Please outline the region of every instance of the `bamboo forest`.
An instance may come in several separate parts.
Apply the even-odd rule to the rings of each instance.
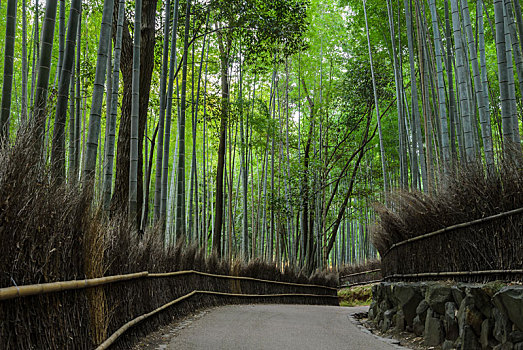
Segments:
[[[510,341],[516,350],[523,348],[523,305],[506,303],[501,288],[486,292],[489,310],[475,302],[479,321],[453,331],[452,322],[467,322],[474,291],[466,284],[460,299],[449,289],[444,303],[432,302],[431,285],[416,285],[406,300],[389,283],[452,279],[461,282],[520,281],[523,274],[523,150],[523,15],[519,0],[0,0],[0,87],[0,349],[105,349],[112,345],[124,349],[159,326],[203,308],[228,304],[262,303],[337,305],[347,298],[340,289],[377,282],[362,298],[370,307],[363,317],[385,332],[390,327],[423,335],[428,347],[450,342],[445,349],[496,349]],[[265,348],[289,348],[271,336],[263,336]],[[296,349],[339,348],[344,345],[315,345],[314,340]],[[217,345],[193,348],[238,348],[237,345]],[[427,305],[418,315],[414,310],[422,299]],[[407,299],[417,303],[410,309]]]
[[[394,188],[436,193],[443,176],[464,163],[479,162],[490,172],[502,157],[521,157],[520,136],[523,81],[523,21],[519,0],[369,1],[343,0],[339,2],[290,0],[180,1],[135,0],[105,1],[8,0],[1,5],[3,58],[2,105],[0,124],[2,143],[14,142],[19,132],[30,124],[39,146],[31,151],[41,153],[41,165],[49,167],[53,182],[92,188],[92,201],[110,217],[125,212],[137,235],[154,228],[167,247],[182,239],[231,259],[263,259],[312,269],[375,258],[377,253],[370,240],[370,227],[375,219],[374,202],[386,203],[388,195]]]
[[[168,247],[182,240],[229,259],[259,259],[298,266],[307,270],[373,259],[378,255],[370,239],[371,226],[376,219],[376,202],[386,206],[391,192],[400,189],[436,194],[444,177],[464,164],[481,164],[486,172],[493,172],[502,158],[521,158],[520,136],[523,81],[523,20],[519,0],[472,1],[468,0],[418,1],[236,0],[232,1],[84,0],[6,0],[1,5],[1,44],[4,48],[0,128],[3,147],[14,142],[23,131],[35,134],[35,147],[25,151],[37,153],[53,184],[90,188],[92,204],[102,209],[104,218],[126,215],[135,235],[154,232]]]

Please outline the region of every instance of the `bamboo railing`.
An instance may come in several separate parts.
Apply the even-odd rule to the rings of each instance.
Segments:
[[[266,280],[249,277],[211,274],[193,270],[188,270],[165,273],[150,273],[146,271],[135,273],[80,280],[65,281],[37,284],[0,288],[0,301],[21,297],[31,296],[63,291],[68,290],[75,290],[89,288],[129,280],[143,278],[161,278],[192,274],[218,278],[254,281],[265,283],[314,288],[318,288],[330,290],[337,290],[337,288],[319,285],[309,284],[302,284],[287,282]]]
[[[313,297],[334,298],[338,298],[338,296],[330,295],[300,294],[266,294],[262,295],[256,294],[241,294],[207,291],[196,290],[167,303],[148,313],[140,316],[128,322],[121,327],[95,349],[98,350],[104,350],[108,348],[126,331],[130,328],[151,316],[152,316],[176,304],[197,294],[215,295],[237,297],[246,297],[248,298],[253,297],[257,298],[278,297]]]
[[[373,270],[369,270],[355,273],[349,274],[342,276],[338,277],[341,279],[357,276],[373,273],[382,271],[380,270],[382,269],[375,269]]]
[[[439,272],[428,272],[424,273],[402,274],[395,274],[388,276],[384,277],[383,280],[390,280],[396,278],[422,278],[445,277],[472,276],[492,275],[519,274],[523,274],[523,269],[501,270],[496,270],[473,271]]]
[[[75,290],[95,287],[107,284],[135,279],[139,278],[143,278],[147,276],[149,272],[139,272],[130,274],[110,276],[90,279],[65,281],[48,283],[18,286],[14,286],[5,288],[0,288],[0,301],[21,297],[31,296],[63,291],[70,290]]]
[[[226,279],[250,281],[273,284],[330,290],[335,292],[338,288],[312,284],[303,284],[279,281],[266,280],[251,277],[222,275],[208,273],[192,270],[163,273],[150,273],[146,271],[135,273],[80,280],[65,281],[0,288],[0,301],[30,296],[33,296],[69,290],[75,290],[96,287],[113,283],[137,279],[150,278],[165,278],[192,274],[202,276]],[[303,297],[326,298],[339,298],[335,295],[302,294],[298,293],[276,294],[241,294],[199,290],[195,290],[163,305],[150,312],[137,317],[126,323],[96,348],[98,350],[106,349],[110,346],[126,331],[130,328],[148,318],[172,306],[197,294],[214,295],[236,297],[256,298],[283,297]]]
[[[482,218],[468,222],[454,225],[446,227],[445,228],[422,235],[414,237],[408,239],[391,245],[391,247],[382,255],[382,259],[388,255],[392,250],[400,246],[411,243],[417,241],[425,239],[441,234],[461,228],[465,228],[497,219],[518,214],[523,213],[523,208],[519,208],[513,210],[493,215],[488,217]]]

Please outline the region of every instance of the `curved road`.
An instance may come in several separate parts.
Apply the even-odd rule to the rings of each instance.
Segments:
[[[364,349],[387,350],[401,348],[361,329],[350,316],[356,312],[366,311],[366,308],[354,308],[327,306],[281,305],[256,304],[258,305],[235,305],[219,307],[208,311],[204,316],[187,322],[183,328],[178,330],[161,345],[156,349],[210,349],[214,350],[245,349],[338,349],[357,350]]]

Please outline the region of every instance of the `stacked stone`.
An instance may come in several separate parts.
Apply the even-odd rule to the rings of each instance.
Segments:
[[[369,318],[383,333],[393,328],[397,331],[408,331],[424,338],[425,345],[430,346],[442,345],[442,349],[459,349],[466,350],[483,349],[506,350],[523,350],[523,285],[508,286],[498,282],[483,284],[428,282],[400,283],[382,283],[372,286],[373,300],[369,309]]]

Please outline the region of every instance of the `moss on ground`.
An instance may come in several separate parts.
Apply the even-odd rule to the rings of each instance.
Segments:
[[[371,303],[372,299],[371,285],[365,285],[363,286],[357,286],[350,288],[346,288],[338,290],[338,294],[340,306],[349,306],[347,307],[368,305]]]

